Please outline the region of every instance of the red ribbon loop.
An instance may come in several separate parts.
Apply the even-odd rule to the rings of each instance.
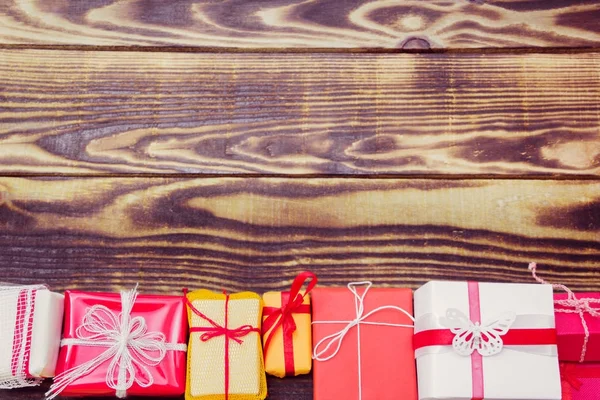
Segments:
[[[282,305],[280,308],[274,307],[263,307],[263,315],[268,317],[263,321],[262,330],[262,334],[267,336],[264,346],[264,354],[265,358],[275,332],[281,327],[284,338],[284,355],[286,367],[286,374],[294,375],[293,352],[293,348],[292,337],[297,328],[296,324],[293,317],[293,313],[310,313],[310,305],[303,304],[304,299],[317,283],[317,279],[316,274],[306,271],[299,274],[293,281],[289,294],[284,292],[282,294]],[[304,294],[299,293],[306,280],[309,280]]]
[[[579,379],[577,372],[577,368],[575,364],[569,363],[560,363],[560,374],[563,385],[565,383],[576,390],[580,390],[580,389],[583,384]]]
[[[195,332],[206,332],[199,337],[204,343],[216,337],[225,335],[227,339],[233,340],[240,344],[244,342],[240,339],[252,332],[258,332],[258,328],[255,328],[250,325],[244,325],[234,329],[226,329],[222,327],[204,328],[199,327],[191,328],[190,331]]]

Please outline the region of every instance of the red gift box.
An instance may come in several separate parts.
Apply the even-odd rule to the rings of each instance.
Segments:
[[[57,368],[57,376],[49,394],[65,396],[75,396],[92,395],[97,396],[116,395],[123,398],[126,394],[144,396],[177,396],[185,393],[186,367],[186,347],[188,327],[185,303],[183,296],[137,295],[135,290],[119,294],[65,291],[65,315],[63,335]],[[130,309],[129,314],[124,311]]]
[[[596,311],[600,305],[593,301],[600,302],[600,293],[557,293],[554,295],[555,305],[555,311],[556,327],[558,338],[558,348],[559,360],[563,361],[586,362],[600,362],[600,314]],[[573,306],[569,306],[569,296],[575,296]],[[587,344],[585,330],[587,326],[588,333]],[[586,299],[593,299],[591,304]]]
[[[596,363],[561,363],[560,367],[561,373],[562,395],[562,400],[596,400],[600,399],[600,364]]]
[[[563,284],[552,284],[553,288],[565,292],[554,294],[555,323],[557,334],[558,357],[560,361],[590,362],[600,362],[600,293],[575,293]],[[533,262],[527,267],[536,281],[543,284],[550,284],[537,275],[537,264]]]
[[[312,291],[313,315],[314,400],[398,400],[417,400],[417,384],[413,345],[412,290],[400,288],[370,288],[371,282],[349,283],[348,288],[316,288]]]

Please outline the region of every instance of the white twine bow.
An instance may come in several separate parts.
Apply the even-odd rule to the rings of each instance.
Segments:
[[[154,378],[148,368],[158,365],[164,358],[167,350],[180,351],[187,351],[187,345],[178,343],[167,343],[165,335],[161,332],[149,332],[144,318],[140,316],[131,318],[131,312],[137,296],[137,285],[133,290],[121,292],[121,313],[116,314],[105,306],[101,305],[95,305],[87,309],[81,325],[76,329],[76,337],[61,340],[61,346],[74,346],[107,347],[104,352],[87,362],[63,372],[55,377],[50,389],[46,394],[46,398],[50,400],[59,395],[66,387],[82,377],[87,375],[104,363],[110,360],[106,376],[106,383],[108,387],[115,390],[117,397],[124,398],[128,389],[135,383],[144,388],[151,386],[154,382]]]
[[[389,305],[382,306],[374,309],[365,314],[364,300],[372,284],[369,280],[360,282],[351,282],[347,286],[350,291],[354,296],[356,318],[350,321],[313,321],[312,324],[347,324],[339,331],[327,336],[322,339],[314,346],[313,357],[316,361],[326,361],[331,359],[337,355],[345,337],[352,328],[356,327],[357,335],[358,377],[358,386],[359,400],[362,399],[361,349],[360,325],[372,325],[397,327],[414,328],[414,319],[410,313],[400,307]],[[369,317],[383,310],[393,310],[401,312],[411,320],[413,324],[398,324],[383,322],[374,322],[366,321]],[[364,290],[362,294],[359,294],[357,288],[364,285]],[[325,356],[334,345],[336,349],[330,354]],[[323,349],[319,352],[319,347],[325,345]]]
[[[554,300],[555,306],[559,306],[563,308],[555,307],[555,312],[562,313],[569,313],[578,314],[580,317],[584,331],[584,344],[583,342],[579,363],[584,362],[590,335],[588,326],[585,320],[585,315],[586,313],[593,317],[600,317],[600,308],[593,308],[591,304],[600,305],[600,299],[594,298],[577,298],[575,294],[566,286],[562,284],[551,284],[552,287],[567,292],[567,299],[559,300]],[[536,281],[543,284],[548,284],[546,281],[538,277],[536,272],[537,266],[536,262],[531,262],[528,267]]]

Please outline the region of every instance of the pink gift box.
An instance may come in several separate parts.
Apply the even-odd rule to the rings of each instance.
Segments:
[[[576,313],[557,312],[555,314],[559,360],[578,362],[580,361],[585,338],[585,333],[580,314]],[[589,336],[584,361],[596,362],[600,362],[600,317],[595,317],[586,311],[583,316],[587,325],[589,332]],[[581,300],[587,298],[600,299],[600,293],[575,293],[576,297]],[[568,296],[566,293],[554,293],[554,300],[566,300]],[[568,308],[556,305],[555,309]],[[598,305],[592,305],[595,309]]]
[[[561,363],[560,367],[561,371],[562,395],[562,400],[598,400],[600,397],[600,363]]]

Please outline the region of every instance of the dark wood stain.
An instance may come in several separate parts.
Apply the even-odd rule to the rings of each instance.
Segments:
[[[0,122],[0,144],[0,172],[32,174],[49,172],[81,175],[123,173],[184,174],[270,174],[291,175],[314,174],[373,175],[472,175],[573,176],[598,174],[600,157],[598,112],[600,55],[593,53],[582,55],[500,55],[446,54],[396,55],[284,54],[266,58],[260,54],[208,54],[77,52],[4,50],[0,59],[0,79],[5,81]]]
[[[96,0],[83,2],[28,0],[8,0],[0,3],[0,44],[50,45],[155,46],[167,47],[226,48],[317,48],[324,49],[351,48],[356,49],[403,48],[408,50],[430,48],[448,49],[534,47],[581,47],[596,46],[600,41],[597,13],[600,8],[596,1],[566,0],[538,1],[507,0],[501,1],[430,1],[406,0],[400,3],[353,0],[320,0],[316,1],[268,0],[247,1],[239,0],[176,0],[166,3],[159,0],[134,0],[125,2],[114,0]],[[578,28],[575,33],[570,27]]]
[[[416,288],[431,279],[532,283],[526,264],[537,261],[548,281],[564,283],[577,291],[600,291],[600,16],[600,3],[593,0],[459,0],[455,1],[263,0],[107,0],[73,1],[7,0],[0,5],[0,282],[46,283],[59,292],[66,289],[117,291],[139,283],[142,293],[179,294],[182,288],[260,292],[287,289],[297,273],[309,269],[317,273],[321,286],[342,286],[353,280],[371,280],[375,285]],[[269,399],[311,400],[312,375],[293,378],[269,378]],[[49,385],[0,393],[0,399],[39,400]]]

